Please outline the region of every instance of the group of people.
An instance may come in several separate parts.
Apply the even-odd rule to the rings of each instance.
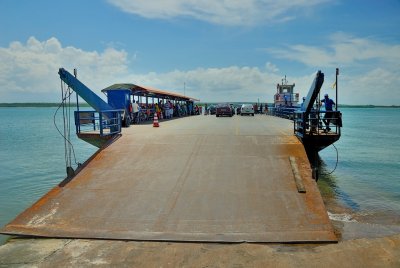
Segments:
[[[150,104],[142,103],[138,103],[138,101],[133,100],[130,106],[130,110],[132,122],[135,124],[152,119],[156,112],[158,119],[171,119],[174,117],[179,117],[189,115],[199,114],[199,109],[200,109],[197,105],[193,107],[193,102],[189,101],[184,102],[173,102],[169,100],[163,101],[159,101],[158,103]]]
[[[261,114],[268,113],[268,107],[267,102],[264,106],[262,102],[259,106],[256,102],[253,106],[253,107],[255,114]]]

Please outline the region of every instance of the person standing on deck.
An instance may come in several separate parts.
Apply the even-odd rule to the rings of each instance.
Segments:
[[[181,108],[179,102],[177,102],[176,107],[176,111],[177,117],[180,117],[181,115],[180,110]]]
[[[158,103],[156,103],[155,106],[155,112],[157,115],[158,120],[162,119],[161,118],[161,110]]]
[[[138,121],[139,117],[138,119],[139,106],[135,100],[133,100],[132,108],[133,114],[133,119],[135,123],[139,123]]]
[[[169,111],[170,107],[169,102],[165,102],[164,106],[163,107],[165,114],[165,118],[168,119],[169,119],[170,113]]]
[[[305,105],[305,99],[307,98],[303,97],[302,99],[303,103],[302,101],[300,109],[303,111],[305,110],[304,103]]]
[[[330,129],[329,125],[331,120],[333,116],[333,107],[335,104],[335,102],[331,99],[330,99],[328,94],[325,94],[323,100],[321,100],[321,104],[323,102],[325,106],[325,109],[326,113],[325,113],[323,121],[326,127],[326,132],[330,131]]]
[[[169,107],[169,117],[170,119],[173,118],[173,107],[174,109],[172,102],[170,101],[168,101]]]

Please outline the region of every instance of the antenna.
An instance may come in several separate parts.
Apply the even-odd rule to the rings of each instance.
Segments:
[[[282,77],[282,85],[286,85],[287,83],[286,74],[283,79]]]
[[[336,102],[335,109],[337,112],[338,108],[338,82],[339,68],[336,68],[336,78],[335,82],[336,92]]]

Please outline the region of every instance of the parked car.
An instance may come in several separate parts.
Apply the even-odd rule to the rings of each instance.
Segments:
[[[216,117],[223,116],[225,115],[226,116],[232,117],[233,113],[232,114],[232,109],[230,105],[225,103],[220,103],[222,104],[218,104],[216,108]]]
[[[246,115],[250,115],[254,116],[254,112],[255,114],[254,108],[252,104],[242,104],[241,109],[241,113],[240,111],[241,116]]]

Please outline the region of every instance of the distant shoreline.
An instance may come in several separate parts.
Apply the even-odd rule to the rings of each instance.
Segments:
[[[343,104],[345,105],[339,105],[339,108],[400,108],[400,105],[386,105],[388,106],[382,105],[347,105]]]
[[[45,107],[56,107],[60,106],[60,103],[0,103],[0,107],[34,107],[38,108]],[[80,103],[79,106],[86,107],[91,107],[86,103]],[[71,103],[71,106],[74,107],[77,105],[75,103]]]
[[[57,107],[61,104],[59,103],[0,103],[0,107],[36,107],[40,108],[41,107]],[[342,104],[344,105],[339,105],[339,108],[400,108],[400,105],[392,105],[388,106],[382,105],[350,105]],[[79,106],[84,107],[91,107],[86,103],[80,103]],[[75,106],[76,104],[71,102],[71,106]],[[204,103],[199,103],[199,105],[204,105]],[[237,102],[233,102],[234,104],[239,103]],[[215,103],[207,103],[210,104],[217,104]],[[271,104],[268,105],[271,106]]]

